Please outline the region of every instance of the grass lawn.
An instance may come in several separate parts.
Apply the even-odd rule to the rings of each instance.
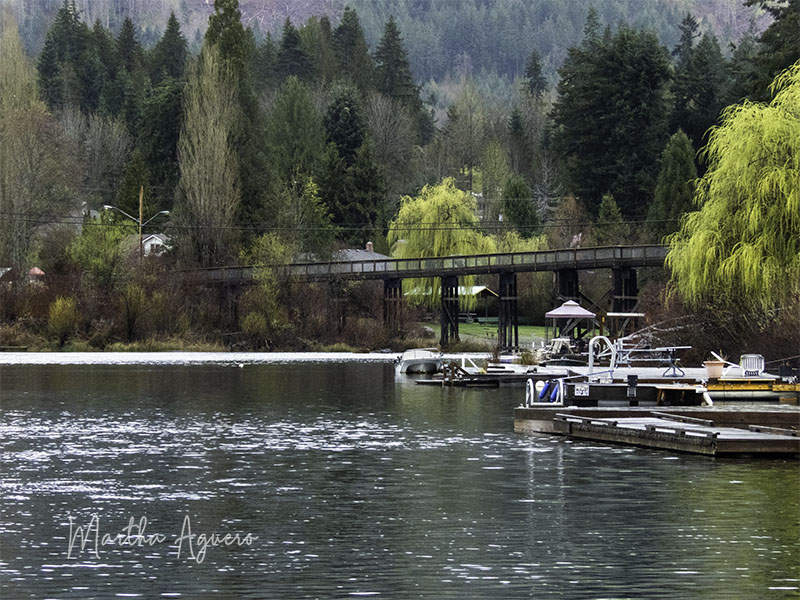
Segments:
[[[475,322],[473,323],[459,323],[458,329],[460,337],[465,340],[470,339],[473,341],[486,341],[488,345],[495,345],[497,340],[497,324],[482,324]],[[543,339],[545,334],[545,326],[534,326],[520,325],[518,329],[520,346],[530,347],[531,342]],[[440,326],[438,322],[433,323],[423,323],[434,330],[438,339],[440,332]]]

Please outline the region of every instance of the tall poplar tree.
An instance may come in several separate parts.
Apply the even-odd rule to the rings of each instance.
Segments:
[[[223,264],[235,256],[234,242],[236,237],[233,227],[240,200],[237,154],[231,142],[237,121],[241,119],[236,90],[231,84],[230,64],[221,59],[217,45],[206,43],[200,58],[191,70],[184,94],[184,121],[178,146],[180,177],[176,197],[174,219],[178,226],[177,245],[185,260],[205,266]]]
[[[69,182],[55,126],[45,104],[39,100],[36,82],[36,72],[25,54],[15,23],[10,18],[4,23],[0,22],[0,235],[0,264],[24,267],[29,258],[35,232],[40,218],[44,220],[69,211],[72,207],[66,200],[65,195]]]
[[[255,94],[251,75],[248,67],[255,43],[251,35],[242,26],[238,0],[214,0],[214,13],[209,18],[209,26],[206,32],[206,43],[217,47],[220,59],[226,66],[223,73],[229,78],[227,85],[233,89],[237,108],[232,137],[239,171],[238,177],[241,193],[240,220],[252,223],[263,223],[269,220],[267,199],[274,181],[267,153],[264,117]]]

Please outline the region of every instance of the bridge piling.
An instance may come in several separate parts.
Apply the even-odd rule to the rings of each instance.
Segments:
[[[638,302],[638,294],[637,273],[635,268],[631,267],[612,268],[612,276],[613,288],[611,302],[611,312],[627,313],[634,311]]]
[[[498,322],[498,344],[503,352],[519,351],[518,316],[517,278],[515,272],[499,273],[499,288],[500,292]]]
[[[459,342],[458,322],[459,308],[458,285],[458,276],[443,276],[441,279],[441,307],[440,324],[441,328],[440,341],[440,346],[444,348],[452,342]]]
[[[403,297],[402,292],[402,279],[398,278],[384,279],[383,312],[383,316],[384,324],[389,331],[393,333],[399,331],[401,318]]]

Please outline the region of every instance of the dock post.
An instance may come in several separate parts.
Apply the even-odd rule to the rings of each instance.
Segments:
[[[441,327],[440,346],[444,348],[452,342],[459,342],[458,323],[459,308],[458,287],[458,276],[443,276],[441,282],[441,310],[440,323]]]
[[[509,273],[500,273],[499,292],[500,290],[498,325],[498,343],[501,350],[507,352],[519,350],[517,280],[515,272]]]
[[[402,279],[398,278],[384,279],[383,312],[383,316],[384,324],[389,331],[393,333],[397,332],[400,328],[400,320],[402,309]]]

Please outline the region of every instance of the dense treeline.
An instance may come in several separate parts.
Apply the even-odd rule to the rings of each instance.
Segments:
[[[99,20],[87,26],[73,0],[63,1],[33,67],[25,56],[14,24],[7,18],[2,31],[0,125],[3,129],[0,266],[41,267],[70,294],[82,296],[88,320],[110,319],[103,301],[112,298],[127,310],[153,296],[154,283],[141,263],[126,266],[125,235],[135,231],[134,222],[152,222],[149,231],[167,231],[173,249],[168,259],[189,267],[250,262],[270,264],[298,257],[324,257],[337,247],[358,246],[371,239],[380,250],[407,252],[403,235],[396,232],[398,209],[459,189],[474,193],[476,219],[460,225],[496,239],[489,245],[507,250],[552,245],[657,241],[677,230],[682,214],[691,208],[694,178],[707,168],[698,153],[724,107],[745,98],[765,100],[773,77],[800,58],[799,0],[745,2],[770,10],[774,20],[761,36],[746,35],[730,54],[724,53],[716,37],[688,13],[676,28],[676,45],[666,48],[652,30],[629,25],[603,26],[600,14],[590,9],[583,26],[582,41],[569,49],[553,88],[538,48],[485,67],[518,75],[509,105],[492,104],[469,69],[461,69],[455,96],[442,115],[413,75],[406,36],[417,36],[424,27],[409,20],[411,3],[396,2],[399,18],[388,17],[372,53],[357,9],[346,7],[337,26],[323,15],[297,24],[286,18],[279,36],[261,38],[243,26],[238,0],[216,0],[199,53],[194,55],[175,15],[171,14],[160,37],[146,49],[132,20],[124,19],[116,35]],[[282,288],[266,270],[260,279],[272,300],[244,299],[251,330],[261,340],[295,320],[275,309]],[[442,60],[451,65],[465,54],[477,58],[492,43],[460,21],[462,29],[442,29],[440,48],[458,49],[467,40],[475,47]],[[193,323],[211,322],[226,330],[228,317],[194,309]],[[486,19],[516,4],[468,3]],[[446,14],[451,3],[422,3],[417,14]],[[42,148],[25,161],[12,160],[19,148]],[[14,317],[28,309],[6,302],[5,318]],[[82,231],[54,225],[87,218]],[[443,245],[433,239],[428,254]],[[127,337],[136,337],[128,318]],[[418,222],[421,230],[436,223]]]

